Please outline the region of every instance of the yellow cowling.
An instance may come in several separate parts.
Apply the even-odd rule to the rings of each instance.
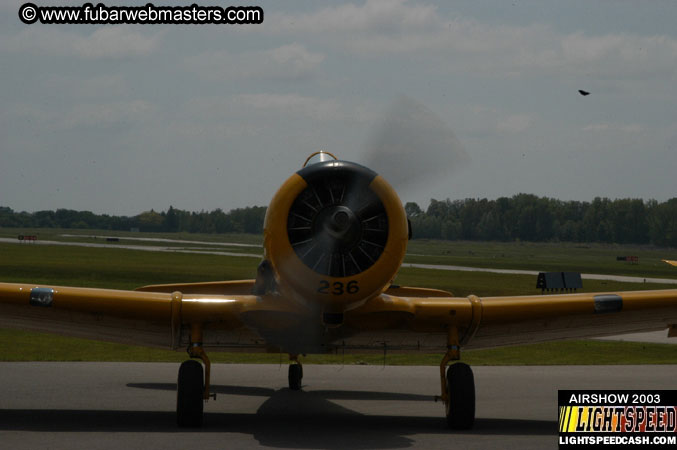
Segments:
[[[280,293],[303,303],[308,307],[327,313],[340,313],[355,308],[387,289],[404,259],[408,237],[408,228],[406,215],[401,202],[394,190],[384,179],[365,167],[342,161],[329,161],[319,163],[295,173],[281,187],[274,196],[267,211],[264,226],[264,245],[265,257],[272,265]],[[293,220],[290,216],[294,214],[292,207],[300,196],[310,187],[320,190],[327,183],[336,183],[336,176],[341,180],[358,180],[364,192],[381,203],[377,205],[387,218],[387,236],[378,257],[365,259],[359,270],[347,271],[346,276],[339,270],[333,270],[316,262],[314,266],[300,257],[304,254],[290,240],[289,228]],[[358,230],[354,233],[368,233],[368,225],[359,218],[360,211],[354,202],[355,196],[347,196],[343,202],[339,186],[324,204],[319,198],[315,204],[308,206],[307,228],[312,240],[322,217],[327,217],[324,212],[333,208],[347,211]],[[346,255],[334,256],[334,261],[350,261],[352,256],[364,253],[358,246],[369,246],[358,239],[352,254],[345,250]],[[331,246],[326,239],[317,239],[312,245],[313,251],[320,255],[330,254],[338,250],[330,248],[316,249],[317,245]],[[315,234],[323,234],[322,229]]]

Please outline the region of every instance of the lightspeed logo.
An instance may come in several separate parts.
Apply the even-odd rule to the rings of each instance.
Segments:
[[[662,448],[673,448],[677,441],[677,391],[558,391],[559,427],[559,448],[564,449],[586,446],[616,446]]]

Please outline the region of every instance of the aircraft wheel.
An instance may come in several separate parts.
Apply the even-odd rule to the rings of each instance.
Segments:
[[[453,429],[471,429],[474,423],[475,413],[475,393],[474,378],[472,370],[469,365],[460,362],[452,365],[448,368],[446,376],[449,401],[446,406],[446,416],[449,427]]]
[[[179,427],[201,427],[203,419],[203,407],[204,377],[202,364],[195,360],[187,360],[181,364],[178,375],[177,392],[177,423]]]
[[[289,367],[288,382],[289,380],[289,390],[301,390],[301,383],[303,375],[302,366],[299,364],[290,364]]]

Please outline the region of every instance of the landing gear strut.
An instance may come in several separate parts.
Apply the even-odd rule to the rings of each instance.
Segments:
[[[290,390],[300,390],[303,376],[303,368],[301,364],[298,359],[298,355],[290,355],[291,362],[289,366],[288,378]]]
[[[191,325],[191,341],[187,351],[191,358],[200,358],[204,364],[204,371],[202,364],[194,359],[185,361],[180,366],[177,385],[177,426],[182,427],[201,427],[203,420],[203,404],[209,399],[210,377],[210,361],[202,346],[202,325]]]
[[[458,331],[456,327],[451,326],[448,333],[447,351],[440,365],[441,384],[442,392],[441,399],[444,403],[448,426],[453,429],[471,429],[474,423],[475,411],[475,394],[474,377],[470,366],[461,362],[454,363],[447,368],[449,361],[460,359],[460,348],[458,338]]]

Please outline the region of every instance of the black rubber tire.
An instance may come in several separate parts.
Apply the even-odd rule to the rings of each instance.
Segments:
[[[204,401],[203,397],[204,387],[204,374],[202,364],[195,360],[187,360],[181,364],[178,375],[177,390],[177,406],[176,411],[177,425],[180,427],[201,427],[203,420],[203,409]]]
[[[290,364],[289,367],[288,379],[289,383],[289,390],[301,390],[301,383],[303,375],[302,370],[302,366],[298,364]]]
[[[449,399],[446,410],[447,421],[450,428],[464,430],[470,429],[473,427],[475,415],[475,389],[473,372],[469,365],[460,362],[452,365],[448,368],[446,376]]]

